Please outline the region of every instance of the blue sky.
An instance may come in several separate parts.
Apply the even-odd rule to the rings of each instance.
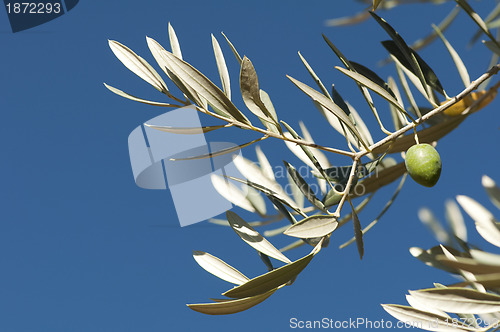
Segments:
[[[233,91],[237,91],[238,66],[219,32],[224,31],[240,52],[252,59],[262,87],[270,94],[280,117],[295,126],[302,119],[320,144],[345,147],[345,142],[322,118],[310,101],[285,77],[286,73],[312,86],[312,82],[296,54],[299,50],[326,84],[334,83],[345,98],[353,104],[375,133],[378,129],[355,84],[332,68],[340,63],[320,37],[323,32],[351,59],[376,70],[383,78],[396,73],[392,66],[378,68],[375,63],[387,55],[379,42],[388,38],[373,20],[354,27],[333,28],[324,26],[325,19],[347,15],[364,8],[353,1],[314,1],[248,1],[194,1],[186,2],[148,1],[143,3],[128,1],[112,2],[82,1],[69,13],[42,26],[14,34],[10,30],[5,11],[0,9],[0,36],[2,48],[0,91],[2,115],[1,145],[5,155],[0,166],[2,176],[0,234],[0,331],[220,331],[289,330],[289,319],[318,320],[324,317],[340,320],[362,317],[372,320],[394,320],[381,308],[380,303],[405,303],[404,294],[409,289],[432,287],[432,282],[453,283],[453,277],[425,266],[408,253],[409,246],[431,247],[438,244],[417,218],[418,207],[429,206],[443,220],[444,200],[465,193],[491,207],[479,182],[484,173],[498,181],[499,101],[468,119],[460,128],[441,141],[438,148],[444,164],[440,182],[431,190],[408,181],[398,200],[376,228],[365,235],[365,258],[360,261],[354,245],[339,251],[338,246],[353,235],[350,225],[336,232],[329,247],[321,252],[291,287],[286,287],[258,306],[246,312],[230,316],[214,317],[191,312],[184,304],[204,302],[232,287],[201,269],[192,258],[192,250],[204,250],[224,259],[250,277],[266,272],[258,256],[229,229],[205,223],[180,228],[169,191],[141,190],[133,181],[126,138],[135,127],[166,110],[125,100],[104,89],[103,81],[138,96],[166,102],[163,96],[125,68],[108,48],[107,39],[119,40],[149,61],[160,72],[147,48],[145,37],[151,36],[168,48],[167,22],[176,29],[185,59],[219,84],[209,33],[218,37],[231,72]],[[452,3],[434,7],[414,5],[379,13],[410,42],[422,36],[451,9]],[[463,13],[446,35],[467,64],[472,80],[484,72],[489,62],[489,54],[480,43],[469,50],[465,46],[475,28]],[[463,88],[453,64],[441,44],[437,43],[420,53],[435,70],[450,96]],[[301,162],[278,141],[267,140],[261,146],[275,166],[284,159],[298,166]],[[393,191],[385,189],[360,216],[363,226],[369,223],[381,209]],[[233,129],[206,136],[210,140],[242,143],[256,136]],[[489,249],[476,235],[471,219],[467,219],[471,241]],[[481,15],[488,14],[488,1],[473,4]],[[293,260],[303,256],[308,249],[302,248],[288,254]],[[242,151],[245,156],[256,161],[253,147]],[[205,198],[193,191],[192,207]],[[347,160],[331,155],[331,163],[344,164]],[[272,242],[281,247],[289,240],[281,238]],[[234,101],[244,109],[239,96]],[[254,217],[241,213],[248,221]],[[215,120],[203,118],[209,124]]]

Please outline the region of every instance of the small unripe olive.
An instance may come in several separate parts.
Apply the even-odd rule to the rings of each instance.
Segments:
[[[405,163],[407,171],[414,181],[426,187],[431,187],[435,185],[439,179],[442,166],[440,156],[434,147],[428,144],[418,144],[411,147],[407,150]]]

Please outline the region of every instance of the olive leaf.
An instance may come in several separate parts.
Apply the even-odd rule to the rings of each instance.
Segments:
[[[397,197],[403,186],[406,180],[407,174],[404,174],[399,183],[398,186],[391,197],[385,205],[381,212],[376,216],[374,220],[367,225],[362,231],[363,235],[376,225],[379,221],[392,205]],[[356,207],[356,213],[360,212],[368,202],[374,194],[373,191],[365,200]],[[356,241],[356,237],[355,236],[338,247],[341,249],[344,248]],[[349,220],[346,216],[346,220],[342,219],[340,222],[341,225]]]
[[[261,235],[256,231],[245,221],[239,216],[235,213],[231,211],[227,211],[226,216],[229,223],[235,232],[248,244],[258,251],[266,255],[289,264],[291,261],[278,250],[269,242]]]
[[[106,88],[112,92],[118,95],[128,99],[146,104],[154,106],[169,107],[181,107],[178,105],[165,103],[146,100],[129,94],[123,91],[109,85],[105,83],[103,83]]]
[[[291,226],[283,232],[283,234],[294,237],[305,238],[303,239],[310,238],[321,237],[329,234],[333,232],[338,226],[337,218],[331,215],[314,215],[306,218]]]
[[[179,127],[163,126],[159,126],[155,125],[145,124],[145,126],[161,131],[170,133],[179,134],[190,135],[201,134],[205,133],[219,129],[228,127],[232,126],[231,124],[211,126],[191,127]]]
[[[455,313],[469,313],[473,314],[486,313],[490,313],[500,311],[500,296],[493,294],[480,292],[476,290],[463,288],[451,287],[446,288],[438,288],[426,289],[415,291],[408,291],[412,296],[432,307],[448,312]]]
[[[449,316],[443,316],[433,313],[417,309],[412,307],[393,304],[382,304],[383,309],[398,320],[405,322],[411,322],[412,326],[422,326],[432,328],[432,331],[479,331],[476,329],[467,327],[461,324],[457,324],[457,326],[451,326]],[[432,323],[432,327],[428,326]]]
[[[219,44],[216,38],[211,34],[214,53],[222,85],[224,92],[229,99],[231,99],[231,95],[230,80],[229,74],[223,54]]]
[[[310,75],[318,86],[324,95],[329,98],[332,99],[324,85],[320,79],[309,64],[305,59],[299,51],[298,54],[300,58]]]
[[[251,124],[247,117],[241,113],[220,89],[200,72],[188,63],[180,59],[170,52],[164,51],[159,52],[165,57],[166,63],[170,71],[171,71],[181,78],[202,97],[207,100],[212,107],[228,114],[236,120],[246,124]]]
[[[288,173],[294,182],[309,202],[321,210],[324,210],[325,208],[322,202],[318,199],[309,185],[295,168],[287,162],[283,161]]]
[[[285,284],[298,276],[302,271],[311,261],[316,253],[318,253],[321,249],[321,245],[323,241],[320,241],[308,255],[300,259],[262,275],[255,278],[222,294],[225,296],[235,298],[244,298],[259,295]]]
[[[149,37],[146,37],[147,44],[153,56],[159,65],[165,73],[185,96],[187,98],[192,101],[195,105],[205,106],[205,104],[201,97],[197,94],[195,90],[188,85],[177,75],[169,69],[168,62],[163,53],[167,51],[155,40]],[[220,115],[228,117],[227,113],[222,111],[216,110]]]
[[[219,156],[232,153],[240,150],[255,143],[267,138],[267,135],[262,137],[243,144],[232,146],[216,151],[211,151],[205,154],[185,157],[170,158],[170,160],[175,161],[181,161],[212,158]]]
[[[386,82],[378,75],[375,72],[368,68],[356,62],[352,61],[350,61],[350,63],[352,67],[355,71],[363,76],[364,76],[374,83],[378,85],[383,89],[387,91],[392,97],[396,98],[395,94],[394,93]]]
[[[169,21],[168,26],[168,31],[171,48],[173,54],[180,59],[184,59],[182,57],[182,53],[181,51],[179,42],[176,34],[174,29],[170,23]]]
[[[491,201],[496,207],[500,209],[500,188],[496,185],[495,181],[486,175],[483,175],[482,180],[482,184],[486,191]]]
[[[460,195],[456,197],[456,198],[461,207],[465,210],[468,215],[475,221],[476,228],[478,232],[485,240],[498,247],[500,247],[500,230],[494,217],[486,208],[476,201],[471,198],[464,195]]]
[[[277,121],[274,119],[273,115],[267,108],[261,99],[258,78],[255,70],[251,61],[246,56],[242,59],[240,74],[240,87],[243,100],[248,109],[259,118],[264,125],[272,132],[279,133]]]
[[[362,143],[366,146],[366,144],[359,133],[351,120],[343,111],[340,107],[336,105],[333,101],[326,97],[322,94],[303,83],[287,75],[287,76],[294,84],[314,101],[317,102],[328,110],[341,120]]]
[[[445,215],[448,223],[455,236],[462,241],[467,242],[467,229],[464,220],[463,216],[458,206],[455,202],[451,200],[447,200],[445,203]]]
[[[347,200],[349,201],[352,211],[352,217],[354,232],[354,236],[357,246],[358,253],[360,257],[360,259],[362,259],[364,254],[363,233],[361,225],[355,209],[350,199]]]
[[[188,307],[193,310],[202,313],[212,315],[224,315],[237,313],[248,309],[262,302],[271,296],[277,289],[277,288],[268,291],[264,293],[249,297],[242,298],[234,300],[217,300],[213,303],[187,304]]]
[[[449,244],[451,240],[447,231],[443,227],[430,209],[426,208],[420,208],[418,212],[418,217],[423,224],[431,231],[439,243]]]
[[[441,95],[446,96],[446,94],[439,80],[434,72],[428,64],[414,51],[408,47],[409,52],[411,57],[414,59],[418,66],[418,71],[413,67],[411,62],[407,59],[406,54],[402,52],[397,43],[391,40],[383,41],[382,40],[382,44],[390,54],[394,56],[403,66],[419,78],[425,91],[425,86],[428,85]],[[421,74],[424,80],[423,83],[419,76]]]
[[[468,73],[467,69],[464,64],[460,57],[453,47],[444,36],[443,34],[437,26],[433,25],[432,24],[433,28],[439,36],[445,46],[450,54],[456,66],[463,83],[466,88],[470,85],[470,77]]]
[[[253,205],[245,195],[242,190],[226,179],[216,174],[211,174],[211,180],[212,184],[218,193],[227,200],[233,204],[242,208],[250,212],[257,212]]]
[[[135,53],[130,49],[124,45],[118,42],[113,40],[108,40],[109,46],[117,58],[130,70],[135,74],[150,84],[159,91],[165,93],[169,90],[168,89],[165,83],[158,73],[157,73],[149,63]]]
[[[392,46],[389,53],[393,54],[394,51],[397,54],[394,54],[402,63],[408,65],[408,69],[412,71],[419,79],[423,87],[427,92],[426,85],[428,84],[432,86],[432,82],[427,82],[423,71],[417,58],[416,52],[412,51],[401,36],[383,19],[374,13],[370,11],[371,15],[376,21],[387,33],[391,37],[393,41],[392,43],[387,43]]]
[[[241,66],[242,60],[241,56],[239,54],[234,46],[230,41],[226,35],[222,32],[220,33],[223,35],[231,49],[240,66]]]
[[[220,278],[221,279],[235,284],[240,285],[248,281],[249,279],[239,271],[225,262],[218,258],[205,252],[201,251],[193,251],[193,256],[196,262],[204,269],[208,272]]]

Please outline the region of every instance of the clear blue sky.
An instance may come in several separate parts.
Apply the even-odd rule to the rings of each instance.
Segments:
[[[396,74],[393,67],[376,68],[376,62],[386,55],[379,41],[389,39],[373,20],[354,27],[330,28],[323,25],[326,19],[354,13],[364,7],[353,1],[192,1],[82,1],[69,13],[42,26],[14,34],[10,30],[5,11],[0,9],[1,70],[0,79],[2,173],[0,237],[0,332],[29,331],[220,331],[289,330],[289,319],[316,320],[324,317],[340,320],[362,317],[373,320],[394,320],[381,308],[380,303],[405,303],[406,290],[433,286],[432,282],[453,283],[453,277],[422,265],[407,252],[410,246],[430,247],[438,244],[415,216],[419,206],[429,206],[443,219],[444,200],[464,192],[490,206],[480,184],[481,174],[488,174],[498,182],[499,102],[476,114],[438,145],[444,165],[440,182],[432,190],[408,181],[397,202],[378,225],[365,236],[365,257],[361,262],[354,246],[339,251],[338,246],[353,235],[350,225],[336,232],[329,247],[321,252],[291,287],[286,287],[258,306],[246,312],[230,316],[214,317],[191,312],[184,304],[204,302],[232,287],[201,269],[192,258],[192,250],[204,250],[222,258],[252,278],[266,271],[256,254],[229,229],[205,223],[183,228],[179,226],[169,191],[143,190],[134,185],[126,143],[129,133],[140,124],[166,110],[122,99],[104,88],[103,81],[141,97],[162,101],[163,96],[125,68],[108,49],[108,38],[124,43],[153,64],[154,60],[147,48],[145,36],[153,37],[168,48],[167,23],[171,22],[178,34],[185,59],[219,83],[209,33],[218,37],[232,74],[233,90],[237,91],[237,64],[219,33],[224,30],[239,50],[253,61],[262,87],[269,93],[281,118],[294,125],[303,119],[318,142],[343,148],[345,141],[325,123],[308,98],[284,77],[286,73],[313,86],[296,53],[300,50],[326,84],[335,83],[342,95],[356,107],[376,133],[377,128],[355,85],[332,68],[340,63],[320,37],[323,31],[349,58],[376,70],[383,77]],[[414,5],[381,14],[410,42],[423,35],[451,9],[452,3],[434,7]],[[489,54],[480,43],[469,50],[464,47],[474,29],[469,19],[461,12],[460,23],[455,23],[447,35],[468,66],[473,80],[487,68]],[[461,81],[442,45],[437,43],[421,54],[437,73],[450,96],[462,89]],[[261,146],[276,166],[284,159],[298,166],[300,162],[278,141],[265,141]],[[393,191],[385,189],[360,216],[363,225],[370,223]],[[233,129],[209,135],[208,139],[243,142],[256,136]],[[467,219],[471,239],[482,246],[471,220]],[[489,8],[487,0],[474,5],[483,16]],[[302,248],[288,254],[293,259],[303,256],[308,249]],[[255,160],[253,147],[243,151],[243,155]],[[193,192],[193,209],[202,197]],[[336,156],[331,156],[332,163],[347,162]],[[276,246],[287,244],[286,239],[277,239]],[[236,104],[245,109],[237,96]]]

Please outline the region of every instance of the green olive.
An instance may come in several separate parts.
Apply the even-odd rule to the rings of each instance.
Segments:
[[[406,158],[405,163],[407,171],[414,181],[426,187],[431,187],[435,185],[439,179],[442,165],[439,154],[434,147],[428,144],[418,144],[409,148],[406,154]]]

